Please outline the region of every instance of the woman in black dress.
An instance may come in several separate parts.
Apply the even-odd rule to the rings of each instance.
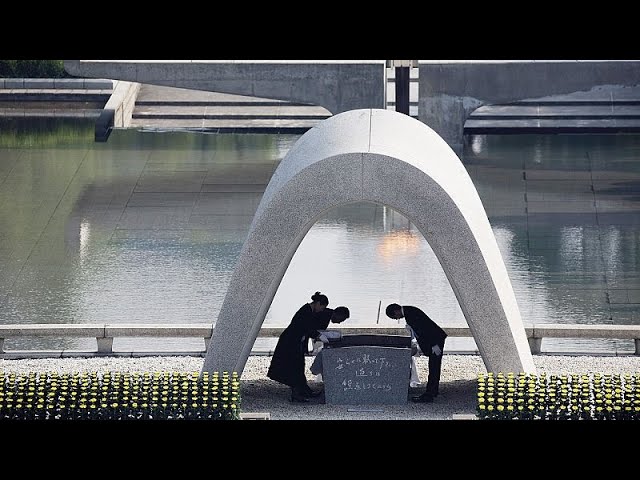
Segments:
[[[325,324],[327,318],[339,324],[340,318],[333,319],[333,312],[329,317],[328,312],[324,313],[329,301],[327,296],[317,291],[311,298],[311,302],[303,305],[296,313],[292,319],[290,325],[283,331],[278,340],[267,375],[271,379],[291,387],[291,402],[309,402],[308,397],[314,395],[307,383],[305,372],[305,353],[307,349],[307,338],[321,339],[321,334],[318,330],[318,326]]]

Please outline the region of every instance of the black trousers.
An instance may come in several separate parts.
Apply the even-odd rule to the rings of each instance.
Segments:
[[[438,395],[441,372],[441,368],[445,341],[443,339],[442,342],[437,344],[441,350],[441,355],[435,355],[429,348],[428,379],[425,394]]]

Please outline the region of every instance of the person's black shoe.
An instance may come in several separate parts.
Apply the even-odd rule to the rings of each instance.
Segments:
[[[433,403],[434,399],[433,395],[429,393],[425,393],[419,396],[412,397],[412,401],[416,403]]]
[[[304,395],[300,392],[294,392],[292,391],[290,399],[290,402],[295,403],[309,403],[309,398]]]
[[[320,396],[323,392],[321,391],[323,390],[315,391],[308,386],[302,391],[302,392],[305,397],[312,398]]]

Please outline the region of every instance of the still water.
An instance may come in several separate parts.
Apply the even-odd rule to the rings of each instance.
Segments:
[[[31,119],[20,121],[0,120],[0,324],[56,323],[186,323],[215,322],[247,231],[271,174],[300,135],[272,134],[226,134],[115,130],[106,143],[94,143],[92,121]],[[640,324],[640,135],[584,135],[490,135],[468,137],[463,160],[482,200],[508,270],[525,325],[540,323]],[[311,229],[294,256],[265,318],[265,325],[286,326],[294,312],[318,289],[329,296],[330,306],[347,305],[352,313],[350,325],[396,324],[384,315],[384,307],[390,302],[418,305],[442,326],[463,326],[467,324],[452,290],[430,246],[408,220],[388,207],[359,202],[332,210]],[[542,350],[561,344],[561,349],[634,351],[631,341],[548,340]],[[7,341],[4,348],[96,348],[89,340],[36,339]],[[125,348],[127,340],[115,340],[114,349]],[[463,339],[449,339],[448,346],[465,343]]]

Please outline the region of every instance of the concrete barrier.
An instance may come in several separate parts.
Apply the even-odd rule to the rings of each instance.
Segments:
[[[92,78],[88,79],[80,78],[0,78],[0,89],[63,89],[86,90],[112,90],[114,81],[109,79],[98,79]]]
[[[102,142],[107,140],[113,128],[124,128],[128,127],[131,121],[136,99],[140,88],[140,84],[131,82],[121,81],[116,81],[114,87],[113,92],[110,98],[107,102],[95,125],[95,141]]]
[[[98,345],[98,351],[85,353],[113,355],[112,344],[114,338],[133,337],[158,338],[177,337],[199,337],[204,339],[206,347],[214,330],[211,324],[199,323],[195,324],[154,324],[150,325],[128,324],[24,324],[0,325],[0,356],[7,353],[4,349],[4,340],[8,338],[21,338],[41,336],[58,337],[73,337],[96,338]],[[625,325],[539,324],[525,327],[525,331],[533,354],[539,354],[541,343],[544,338],[609,339],[633,339],[635,343],[635,355],[640,355],[640,325]],[[345,335],[407,335],[407,330],[403,327],[359,327],[331,327]],[[449,337],[474,338],[468,327],[443,327]],[[285,327],[261,327],[258,337],[278,337]],[[194,352],[201,355],[207,351]],[[52,356],[45,354],[36,356]]]
[[[0,101],[5,103],[0,110],[0,117],[23,118],[33,117],[38,118],[83,118],[98,119],[102,112],[102,107],[111,97],[113,85],[113,80],[95,79],[79,79],[29,78],[9,78],[0,80]],[[38,102],[45,107],[34,107]]]
[[[64,67],[69,74],[82,77],[103,77],[147,84],[259,97],[322,106],[334,114],[360,108],[385,108],[386,98],[385,63],[379,60],[339,60],[335,61],[303,60],[156,60],[64,60]]]

